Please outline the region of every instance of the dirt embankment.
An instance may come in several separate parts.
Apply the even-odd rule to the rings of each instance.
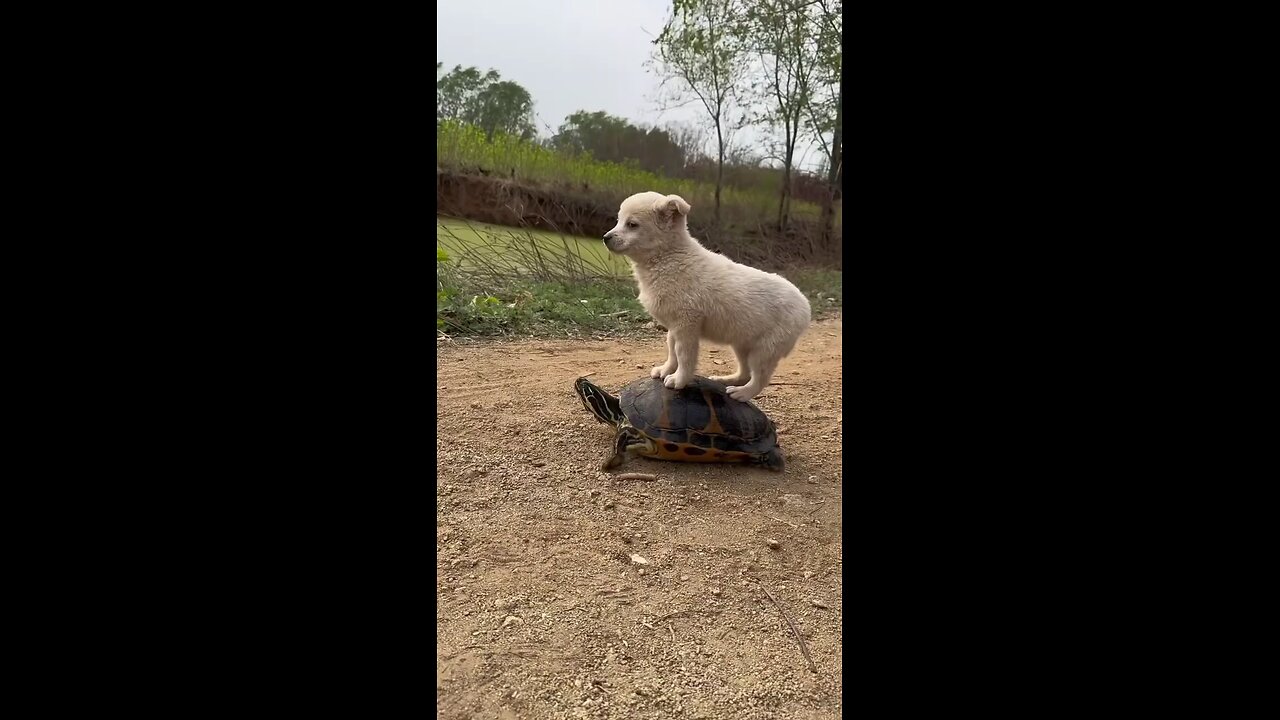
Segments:
[[[644,718],[827,719],[842,716],[841,320],[816,322],[756,402],[777,424],[788,467],[781,475],[757,468],[632,460],[619,471],[654,474],[655,481],[623,480],[598,468],[611,447],[612,431],[587,413],[571,389],[574,379],[589,372],[598,385],[614,392],[666,358],[662,334],[628,340],[437,343],[437,717],[443,719]],[[734,363],[730,350],[703,347],[699,374],[724,373]],[[803,636],[817,672],[810,672],[782,609]]]

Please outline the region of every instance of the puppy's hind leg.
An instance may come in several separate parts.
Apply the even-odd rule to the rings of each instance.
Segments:
[[[734,346],[733,349],[737,366],[736,374],[719,376],[712,376],[707,379],[725,384],[727,386],[732,386],[745,384],[750,379],[749,367],[748,363],[749,359],[749,354],[747,348],[740,346]]]
[[[699,336],[697,328],[687,328],[673,329],[669,332],[674,334],[674,346],[678,364],[675,372],[664,379],[664,385],[669,388],[680,389],[685,388],[693,378],[697,367],[699,344]]]
[[[666,336],[666,343],[668,355],[667,359],[664,364],[660,366],[656,366],[651,369],[651,378],[658,379],[664,379],[676,371],[677,367],[677,356],[674,344],[674,332],[669,330]]]
[[[755,349],[748,359],[748,367],[750,371],[750,381],[744,385],[740,386],[727,388],[728,395],[734,399],[745,402],[755,397],[767,386],[781,358],[773,355],[767,355],[763,349]]]

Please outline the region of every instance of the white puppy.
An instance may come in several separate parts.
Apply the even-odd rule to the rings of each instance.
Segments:
[[[657,322],[667,327],[667,362],[652,369],[651,377],[663,379],[666,387],[680,389],[687,385],[696,373],[700,338],[732,347],[738,364],[736,375],[711,377],[728,385],[728,395],[744,403],[759,394],[768,384],[780,360],[790,352],[811,321],[811,307],[806,297],[787,279],[741,264],[703,248],[688,232],[686,219],[691,206],[679,196],[647,192],[631,196],[621,203],[616,226],[604,235],[606,248],[629,259],[638,282],[640,302]]]

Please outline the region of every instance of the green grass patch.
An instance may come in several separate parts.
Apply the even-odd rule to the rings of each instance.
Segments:
[[[453,336],[563,336],[578,337],[634,334],[652,319],[635,298],[637,291],[626,261],[602,248],[604,243],[591,239],[469,222],[437,219],[437,331]],[[797,268],[781,273],[800,288],[810,300],[815,319],[837,313],[842,303],[842,273],[822,268]]]
[[[842,306],[842,271],[821,268],[797,268],[780,273],[795,284],[810,300],[815,320],[839,312]]]
[[[464,271],[494,275],[533,275],[545,280],[556,279],[586,280],[594,278],[630,278],[631,270],[625,259],[608,251],[601,240],[538,230],[514,228],[470,221],[437,217],[437,248],[445,250]]]
[[[574,337],[627,334],[639,331],[650,319],[635,297],[634,285],[624,282],[609,282],[584,285],[559,282],[537,282],[517,281],[503,287],[486,287],[478,283],[465,281],[458,286],[437,289],[437,329],[450,335],[503,336],[530,335],[568,335]]]

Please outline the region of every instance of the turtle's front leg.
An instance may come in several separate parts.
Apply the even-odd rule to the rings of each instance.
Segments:
[[[646,439],[635,427],[625,426],[620,428],[616,440],[613,454],[607,458],[601,469],[607,471],[613,469],[621,465],[627,458],[627,453],[631,448],[647,446]]]

